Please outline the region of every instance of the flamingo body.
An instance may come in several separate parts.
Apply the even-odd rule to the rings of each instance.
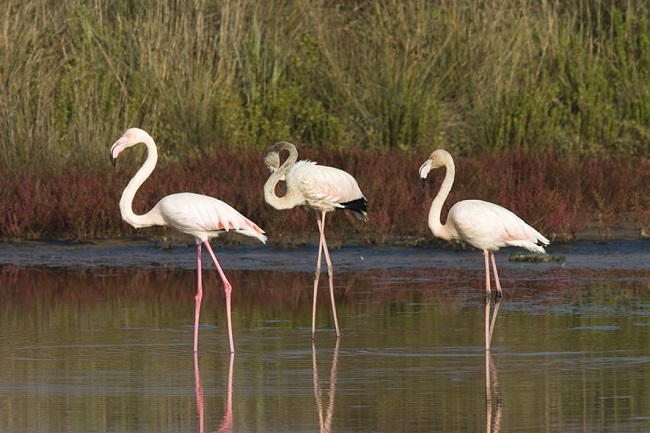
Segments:
[[[544,254],[544,248],[537,244],[537,242],[549,243],[543,236],[511,211],[493,203],[479,200],[465,200],[457,203],[450,209],[447,220],[450,227],[450,234],[455,232],[454,239],[463,241],[481,250],[496,251],[503,247],[512,246],[524,248],[528,250]]]
[[[428,224],[434,236],[447,240],[459,240],[484,251],[486,288],[485,341],[486,350],[490,349],[491,339],[502,294],[502,290],[498,276],[494,252],[506,246],[520,247],[538,253],[545,253],[543,246],[549,244],[549,240],[511,211],[493,203],[479,200],[466,200],[458,202],[451,207],[444,225],[440,220],[442,207],[451,190],[455,175],[455,165],[452,157],[446,150],[438,149],[432,153],[428,160],[418,169],[423,183],[431,170],[445,166],[446,174],[439,191],[431,205],[428,220]],[[491,261],[497,290],[496,303],[490,319],[490,259]]]
[[[320,234],[319,247],[316,270],[314,280],[314,289],[312,323],[312,340],[315,334],[315,322],[317,293],[321,264],[321,252],[325,255],[328,268],[329,283],[332,307],[337,338],[340,334],[334,297],[333,278],[333,269],[325,237],[325,217],[328,212],[332,212],[338,209],[347,209],[353,212],[356,217],[363,220],[367,220],[368,204],[354,177],[345,171],[332,167],[319,165],[315,162],[303,160],[298,162],[296,146],[287,142],[279,142],[270,147],[264,155],[264,161],[271,174],[264,186],[265,201],[274,208],[281,210],[302,206],[320,212],[317,222]],[[275,191],[276,185],[281,181],[286,181],[286,192],[284,196],[278,197]],[[289,155],[283,164],[279,164],[281,151],[288,151]]]
[[[209,196],[186,192],[173,194],[165,197],[158,202],[151,212],[156,212],[163,223],[157,225],[165,225],[179,232],[193,236],[198,244],[216,237],[223,232],[234,231],[241,234],[256,238],[264,242],[266,238],[262,229],[225,202]]]
[[[148,150],[145,162],[128,184],[122,194],[119,206],[123,220],[136,228],[155,226],[166,226],[193,237],[197,245],[197,289],[195,311],[194,342],[194,352],[198,351],[198,332],[200,309],[202,296],[201,257],[201,245],[206,247],[218,271],[224,285],[226,304],[230,351],[234,353],[234,343],[232,333],[231,306],[231,286],[222,270],[208,241],[223,232],[232,231],[255,238],[265,243],[266,237],[263,230],[228,204],[213,197],[187,192],[173,194],[164,197],[146,214],[138,215],[133,212],[132,203],[138,189],[151,174],[155,168],[157,161],[157,148],[153,139],[146,131],[136,128],[130,128],[111,147],[111,161],[114,166],[121,151],[137,144],[144,143]]]
[[[299,191],[304,200],[302,205],[321,212],[331,212],[337,209],[349,208],[352,210],[357,208],[353,205],[359,200],[363,202],[365,198],[353,176],[342,170],[332,167],[319,165],[315,162],[302,160],[295,163],[286,174],[287,189]],[[365,209],[355,211],[358,216],[365,218],[367,214]]]

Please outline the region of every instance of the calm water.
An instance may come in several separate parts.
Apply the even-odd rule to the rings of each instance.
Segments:
[[[318,331],[313,347],[310,336],[312,282],[316,247],[287,248],[253,247],[222,248],[216,251],[233,286],[233,319],[237,354],[229,356],[222,288],[215,271],[206,264],[204,301],[198,356],[191,353],[195,280],[194,247],[162,251],[147,243],[135,242],[126,245],[0,244],[0,432],[519,432],[650,432],[650,242],[620,242],[603,245],[587,242],[551,246],[550,253],[566,257],[565,263],[509,263],[507,250],[497,255],[504,292],[490,358],[483,351],[482,254],[476,251],[459,252],[448,248],[354,247],[333,251],[341,340],[335,340],[326,290],[319,296]]]

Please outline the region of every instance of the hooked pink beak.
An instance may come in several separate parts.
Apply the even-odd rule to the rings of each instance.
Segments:
[[[123,136],[121,138],[116,141],[113,145],[111,149],[111,163],[115,168],[117,158],[120,153],[125,149],[127,142],[127,137]]]

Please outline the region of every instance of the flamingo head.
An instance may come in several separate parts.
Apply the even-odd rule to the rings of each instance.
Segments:
[[[429,159],[422,164],[419,170],[420,176],[420,181],[422,186],[424,186],[428,175],[431,170],[447,165],[451,162],[453,165],[453,161],[451,155],[446,150],[442,149],[438,149],[430,155]]]
[[[147,140],[152,140],[150,135],[145,131],[141,129],[137,128],[131,128],[126,130],[122,136],[112,145],[111,152],[111,164],[115,167],[117,158],[122,151],[127,148],[139,143],[144,142]]]
[[[276,151],[272,148],[267,151],[264,156],[264,162],[267,167],[271,173],[277,171],[280,167],[280,152]]]
[[[292,165],[296,162],[297,156],[296,146],[291,143],[287,142],[278,142],[271,146],[266,152],[264,156],[264,163],[272,174],[278,171],[283,171],[279,178],[283,182],[286,178],[286,172],[289,168]],[[281,153],[284,151],[290,154],[282,164]]]

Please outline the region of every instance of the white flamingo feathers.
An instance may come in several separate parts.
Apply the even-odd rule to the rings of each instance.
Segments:
[[[446,150],[438,149],[432,153],[430,157],[418,170],[423,184],[431,169],[446,167],[446,174],[440,189],[431,206],[428,219],[428,225],[435,236],[449,241],[460,240],[482,250],[484,254],[486,287],[485,298],[485,348],[489,350],[499,305],[502,295],[502,291],[498,276],[494,253],[502,247],[512,246],[519,247],[538,253],[545,253],[544,248],[538,244],[548,245],[550,241],[512,212],[495,204],[479,200],[465,200],[458,202],[450,208],[445,225],[440,220],[442,207],[451,190],[455,175],[455,165],[452,157]],[[491,258],[492,265],[497,291],[492,319],[490,324],[490,306],[491,298],[489,258]]]
[[[295,146],[288,142],[279,142],[270,147],[264,155],[264,162],[272,173],[264,186],[265,201],[273,207],[280,210],[292,208],[296,206],[302,206],[315,210],[321,214],[316,216],[320,235],[319,248],[314,283],[314,290],[312,316],[312,340],[315,335],[316,302],[319,279],[321,268],[321,253],[324,253],[328,270],[330,294],[336,332],[336,336],[340,338],[340,333],[336,311],[333,282],[333,268],[329,253],[325,236],[325,218],[327,213],[339,209],[349,209],[360,219],[367,221],[368,203],[353,176],[343,170],[326,166],[318,165],[314,162],[305,160],[297,161],[298,154]],[[276,185],[281,181],[286,181],[286,194],[279,198],[275,191]],[[280,166],[280,154],[284,149],[290,153],[284,163]]]
[[[226,203],[208,196],[185,192],[169,195],[161,199],[150,211],[143,215],[137,215],[133,212],[132,203],[136,192],[153,171],[157,162],[157,148],[153,139],[146,131],[136,128],[130,128],[111,147],[111,161],[114,166],[117,158],[124,149],[143,142],[148,149],[147,159],[123,191],[119,205],[123,220],[136,228],[155,226],[168,226],[179,232],[193,236],[197,244],[197,292],[195,297],[194,352],[198,351],[198,331],[202,292],[201,258],[202,244],[206,247],[216,267],[224,285],[230,352],[234,353],[231,312],[231,294],[232,288],[223,271],[210,245],[209,240],[218,236],[223,231],[232,231],[255,238],[265,243],[266,237],[263,230]]]

